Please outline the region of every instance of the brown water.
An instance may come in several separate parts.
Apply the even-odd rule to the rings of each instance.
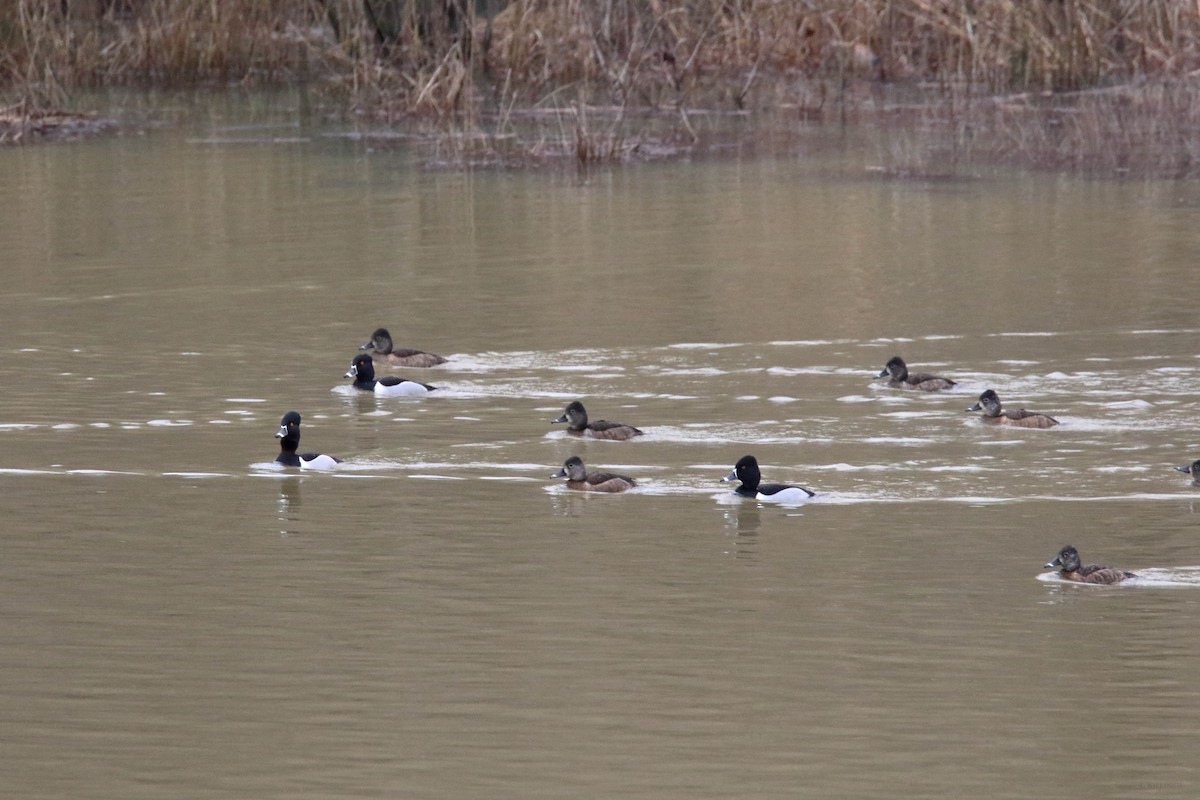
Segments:
[[[793,159],[658,164],[590,174],[430,171],[403,146],[390,151],[218,107],[184,125],[108,140],[0,151],[4,405],[0,409],[0,782],[6,796],[29,798],[1089,797],[1193,798],[1200,794],[1199,494],[1172,466],[1200,457],[1194,421],[1200,377],[1200,186],[976,173],[954,182],[887,181],[872,170],[884,145],[801,146]],[[451,356],[435,370],[387,370],[442,387],[422,400],[351,396],[342,377],[358,344],[382,324],[403,344]],[[719,480],[744,453],[758,456],[767,479],[802,483],[820,494],[797,508],[739,500]],[[1040,566],[1068,542],[1095,560],[1145,573],[1123,587],[1079,587],[1039,578]],[[279,416],[291,408],[304,414],[303,446],[347,459],[335,473],[272,470]],[[629,443],[572,440],[548,423],[577,397],[597,416],[639,425],[647,435]],[[546,477],[576,452],[590,465],[636,476],[640,488],[621,496],[580,496]],[[1008,402],[1059,417],[1052,431],[997,430],[962,412],[989,386]],[[961,382],[942,395],[902,393],[871,379],[893,353]]]

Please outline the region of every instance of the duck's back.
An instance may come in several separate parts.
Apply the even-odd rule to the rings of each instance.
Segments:
[[[925,373],[918,373],[914,374],[910,373],[907,378],[907,382],[900,382],[900,386],[906,383],[909,387],[924,391],[937,391],[953,387],[956,383],[955,381],[936,375]]]
[[[1002,423],[1021,427],[1046,429],[1059,424],[1057,420],[1047,415],[1021,409],[1013,411],[1005,410],[1000,418]]]
[[[572,488],[595,492],[616,493],[636,486],[635,482],[630,478],[612,473],[602,472],[591,472],[586,474],[583,481],[568,481],[568,486]]]
[[[1137,576],[1133,573],[1103,565],[1089,565],[1081,568],[1074,574],[1079,582],[1102,584],[1112,584],[1120,582]]]
[[[447,359],[438,355],[424,351],[406,348],[398,348],[384,354],[377,354],[376,359],[383,361],[389,365],[422,368],[431,367],[446,363]]]
[[[629,425],[603,420],[588,423],[585,434],[595,439],[626,440],[643,434],[641,430]]]

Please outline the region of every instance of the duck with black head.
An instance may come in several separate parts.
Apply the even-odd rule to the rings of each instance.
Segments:
[[[275,435],[280,441],[280,453],[275,461],[286,466],[299,467],[303,469],[315,469],[324,470],[331,469],[342,460],[330,455],[315,453],[298,453],[297,451],[301,436],[300,432],[301,416],[297,411],[288,411],[281,420],[280,427]]]
[[[1060,577],[1068,581],[1095,584],[1113,584],[1121,582],[1127,579],[1137,577],[1135,573],[1103,565],[1083,565],[1079,554],[1075,547],[1068,545],[1060,550],[1054,559],[1044,565],[1044,569],[1058,569]]]
[[[389,331],[385,328],[379,328],[374,331],[370,340],[360,346],[359,350],[370,350],[374,352],[374,357],[382,363],[395,366],[426,368],[446,363],[447,359],[439,355],[420,350],[407,348],[395,348]]]
[[[1010,410],[1003,409],[1000,399],[994,390],[989,389],[981,394],[977,402],[972,406],[965,410],[966,413],[978,411],[982,411],[981,419],[984,423],[1014,426],[1027,428],[1046,429],[1059,424],[1058,420],[1044,414],[1028,411],[1024,409]]]
[[[562,468],[549,477],[554,478],[566,477],[566,484],[569,489],[594,492],[615,493],[622,492],[637,485],[632,478],[608,472],[588,472],[581,458],[577,456],[572,456],[565,461]]]
[[[353,388],[383,397],[420,396],[435,390],[434,386],[393,376],[386,376],[377,380],[375,376],[372,356],[365,354],[358,354],[352,361],[350,368],[343,377],[354,378]]]
[[[806,500],[814,496],[814,492],[799,486],[761,482],[761,473],[756,457],[747,455],[737,461],[732,470],[722,481],[727,482],[738,481],[742,483],[733,491],[740,496],[766,501],[790,503]]]
[[[955,381],[936,375],[925,373],[910,373],[904,360],[898,355],[891,358],[885,365],[883,369],[876,377],[878,378],[889,377],[888,386],[896,388],[905,388],[931,392],[950,388],[956,385]]]
[[[572,401],[566,408],[563,414],[551,421],[551,424],[567,423],[567,431],[570,435],[599,439],[623,441],[642,435],[644,433],[635,427],[621,423],[598,420],[589,422],[588,415],[582,403],[578,401]]]

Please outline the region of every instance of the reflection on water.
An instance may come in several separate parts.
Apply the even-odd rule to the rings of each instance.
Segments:
[[[2,152],[0,171],[13,197],[0,230],[4,258],[0,507],[8,520],[0,563],[0,702],[6,710],[6,789],[20,797],[518,796],[773,797],[1032,796],[1196,797],[1199,641],[1194,634],[1197,568],[1196,540],[1197,488],[1172,468],[1200,457],[1194,422],[1197,379],[1196,186],[997,175],[938,185],[861,179],[861,155],[838,145],[802,159],[665,165],[583,175],[414,172],[402,152],[377,153],[322,135],[288,146],[189,143],[188,135],[156,130],[146,136]],[[403,344],[452,355],[442,367],[380,370],[442,387],[428,397],[388,399],[348,392],[340,377],[366,332],[383,324]],[[1142,576],[1118,588],[1063,586],[1039,569],[1047,552],[1068,541]],[[773,480],[810,486],[819,496],[793,509],[737,498],[720,478],[748,452]],[[305,440],[347,460],[329,473],[278,469],[277,419],[289,408],[304,414]],[[548,423],[573,398],[646,432],[628,443],[573,439]],[[611,497],[569,491],[547,477],[569,456],[639,479],[637,490]],[[984,389],[1062,420],[1048,431],[990,427],[963,411]],[[960,382],[937,395],[889,389],[872,376],[892,354]]]

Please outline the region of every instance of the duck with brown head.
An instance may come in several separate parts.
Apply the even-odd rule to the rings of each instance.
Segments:
[[[621,423],[599,420],[589,422],[588,415],[582,403],[578,401],[572,401],[566,408],[563,414],[551,421],[551,424],[567,423],[567,432],[572,435],[590,438],[612,440],[627,440],[644,434],[635,427]]]
[[[421,350],[404,348],[394,348],[390,332],[385,327],[374,330],[370,340],[360,346],[359,350],[371,350],[378,361],[385,364],[397,366],[426,368],[436,366],[444,363],[448,360],[441,356]]]
[[[899,356],[894,356],[885,365],[883,369],[876,377],[878,378],[889,377],[888,386],[896,388],[905,388],[931,392],[950,388],[956,385],[955,381],[936,375],[925,373],[910,373],[904,360]]]
[[[565,477],[567,487],[571,489],[594,492],[615,493],[622,492],[636,486],[635,481],[628,477],[606,472],[588,472],[582,460],[577,456],[572,456],[565,461],[562,468],[549,477],[554,478]]]
[[[1137,577],[1135,573],[1103,565],[1083,565],[1078,552],[1075,547],[1068,545],[1061,549],[1053,560],[1044,565],[1044,569],[1052,569],[1057,568],[1061,577],[1069,581],[1094,584],[1113,584],[1121,582],[1127,579]]]
[[[1024,409],[1008,410],[1003,409],[1000,399],[994,390],[989,389],[981,394],[977,402],[964,411],[969,412],[982,411],[982,421],[986,423],[1031,428],[1046,429],[1060,424],[1057,420],[1047,415],[1029,411]]]

